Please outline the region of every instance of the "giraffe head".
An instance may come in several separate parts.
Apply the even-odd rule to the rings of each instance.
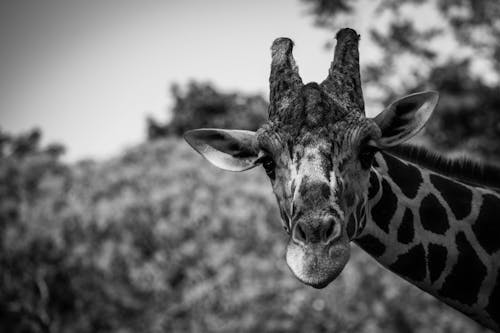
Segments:
[[[286,38],[278,38],[272,45],[272,63],[271,67],[269,120],[256,132],[239,130],[201,129],[186,132],[185,138],[191,146],[217,167],[232,171],[242,171],[261,165],[268,175],[278,202],[284,228],[290,236],[286,251],[286,263],[299,280],[314,287],[323,288],[339,275],[349,258],[350,248],[349,242],[363,229],[369,182],[369,173],[374,155],[378,150],[398,144],[408,139],[421,129],[431,114],[437,102],[437,92],[427,92],[410,95],[393,103],[375,118],[366,118],[360,80],[358,46],[359,37],[353,29],[343,29],[338,33],[334,58],[327,77],[321,84],[313,83],[303,84],[292,56],[293,42]]]

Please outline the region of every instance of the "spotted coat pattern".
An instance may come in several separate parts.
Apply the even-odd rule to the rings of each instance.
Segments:
[[[485,325],[500,329],[500,224],[497,220],[500,215],[500,195],[492,190],[467,185],[428,170],[384,152],[376,155],[376,162],[372,168],[370,177],[369,200],[366,208],[369,221],[359,235],[355,242],[388,268],[420,288],[434,295],[453,307],[469,315]]]

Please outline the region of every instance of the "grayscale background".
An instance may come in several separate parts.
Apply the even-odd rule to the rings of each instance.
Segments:
[[[484,332],[479,325],[388,272],[354,245],[351,259],[340,277],[322,291],[304,285],[294,278],[283,258],[286,236],[281,226],[277,206],[264,172],[258,169],[239,174],[223,172],[208,164],[185,143],[181,134],[191,128],[214,127],[256,130],[267,117],[270,46],[275,37],[291,37],[295,42],[294,55],[304,82],[324,80],[332,59],[335,33],[341,27],[352,27],[361,35],[360,55],[367,116],[375,116],[388,102],[411,92],[429,89],[440,91],[440,103],[427,128],[413,141],[452,157],[465,155],[494,164],[500,160],[500,8],[498,1],[420,0],[289,0],[257,1],[223,0],[106,1],[20,0],[0,2],[0,332]]]

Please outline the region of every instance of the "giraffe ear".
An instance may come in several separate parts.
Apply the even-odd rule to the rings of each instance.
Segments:
[[[199,153],[210,162],[214,165],[222,169],[230,171],[243,171],[254,167],[259,163],[256,163],[258,156],[258,150],[256,146],[255,132],[243,130],[204,129],[189,130],[184,135],[185,140]]]
[[[381,128],[382,135],[376,144],[381,148],[396,146],[409,139],[419,132],[425,125],[432,114],[437,104],[439,96],[437,92],[433,91],[426,91],[408,95],[392,103],[372,120]]]

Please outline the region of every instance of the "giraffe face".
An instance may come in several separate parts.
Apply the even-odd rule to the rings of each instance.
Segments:
[[[369,171],[375,150],[373,144],[380,136],[380,130],[373,120],[367,119],[359,113],[344,112],[329,99],[328,95],[321,93],[319,85],[310,84],[304,88],[299,100],[305,101],[294,104],[294,121],[283,120],[266,124],[256,134],[257,149],[261,152],[258,162],[262,163],[268,175],[279,206],[284,228],[290,236],[286,251],[286,261],[293,273],[300,281],[317,288],[324,287],[339,275],[348,260],[350,251],[349,243],[359,229],[364,217],[364,205],[367,198]],[[325,104],[337,109],[337,112],[326,112],[322,109]],[[296,118],[302,118],[298,123]]]
[[[260,165],[264,168],[269,178],[280,209],[283,225],[289,236],[286,253],[286,261],[293,273],[300,281],[317,288],[324,287],[339,275],[349,258],[349,241],[356,237],[365,225],[365,205],[368,197],[369,177],[373,157],[377,150],[396,145],[408,139],[422,128],[437,103],[437,93],[427,92],[410,95],[393,103],[378,116],[372,119],[367,118],[360,112],[353,112],[336,103],[315,84],[308,84],[301,90],[301,94],[288,105],[294,111],[286,113],[287,117],[268,121],[256,132],[240,130],[200,129],[187,132],[185,138],[189,144],[215,166],[232,171],[243,171]]]
[[[325,287],[340,273],[348,260],[350,251],[349,241],[356,236],[364,224],[370,169],[373,156],[377,150],[396,145],[410,138],[424,126],[437,102],[437,93],[427,92],[410,95],[393,103],[374,119],[364,117],[364,105],[360,83],[357,45],[359,36],[352,29],[343,29],[338,33],[335,54],[327,79],[320,84],[313,83],[303,84],[292,56],[293,43],[287,38],[276,39],[272,47],[273,58],[271,67],[269,121],[256,132],[239,130],[201,129],[189,131],[184,136],[189,144],[215,166],[232,171],[243,171],[262,164],[269,177],[280,209],[283,224],[290,237],[287,245],[286,260],[289,267],[300,281],[317,288]]]

